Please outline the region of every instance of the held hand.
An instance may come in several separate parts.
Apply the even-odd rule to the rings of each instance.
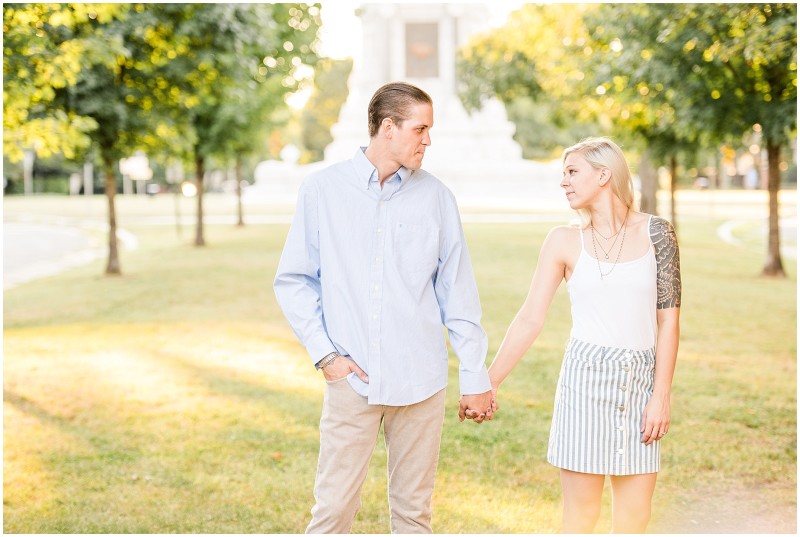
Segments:
[[[499,405],[497,401],[497,396],[498,386],[492,386],[492,412],[493,414],[497,412],[499,408]]]
[[[364,371],[351,359],[347,357],[339,355],[334,361],[322,369],[323,374],[326,380],[331,381],[337,380],[345,377],[351,372],[355,372],[360,379],[366,383],[369,381],[368,377]]]
[[[654,394],[645,407],[642,419],[640,431],[642,435],[641,441],[646,445],[651,445],[654,441],[661,440],[667,433],[669,429],[670,419],[670,406],[669,395],[664,397],[660,397]]]
[[[492,401],[492,389],[481,394],[467,395],[462,395],[459,402],[459,418],[462,423],[465,419],[471,419],[477,423],[481,423],[485,420],[492,420],[494,411]]]

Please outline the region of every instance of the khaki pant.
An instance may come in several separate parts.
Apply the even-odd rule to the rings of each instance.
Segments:
[[[361,504],[360,494],[382,421],[388,460],[388,493],[390,512],[390,528],[393,533],[431,533],[431,501],[438,458],[444,413],[445,390],[440,391],[428,399],[413,405],[398,407],[367,404],[367,399],[357,394],[345,378],[327,383],[320,425],[320,453],[314,492],[316,503],[311,511],[313,517],[305,533],[348,533]]]

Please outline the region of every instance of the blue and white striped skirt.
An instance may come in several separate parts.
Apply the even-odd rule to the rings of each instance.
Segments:
[[[653,392],[655,361],[655,349],[640,351],[600,346],[573,339],[567,345],[556,392],[547,459],[554,466],[576,472],[607,475],[626,475],[650,473],[659,471],[660,441],[655,441],[649,447],[642,443],[640,430],[643,411]]]

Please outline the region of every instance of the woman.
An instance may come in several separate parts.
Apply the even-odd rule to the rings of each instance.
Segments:
[[[564,279],[571,299],[573,325],[558,382],[547,459],[561,469],[564,533],[592,532],[599,516],[605,476],[609,474],[612,488],[612,532],[644,532],[650,517],[650,506],[659,467],[659,444],[670,428],[670,393],[678,347],[681,286],[678,247],[673,227],[663,219],[635,211],[632,178],[621,149],[608,138],[590,138],[565,150],[562,157],[563,178],[561,183],[570,206],[581,216],[581,225],[554,227],[544,241],[527,297],[512,323],[488,372],[495,392],[539,334],[557,288]]]

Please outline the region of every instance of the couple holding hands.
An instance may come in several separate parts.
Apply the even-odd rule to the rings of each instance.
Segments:
[[[485,367],[488,339],[480,324],[481,312],[478,291],[454,195],[435,177],[420,168],[433,126],[433,104],[429,95],[412,84],[397,82],[379,87],[368,106],[369,146],[356,149],[354,157],[308,176],[299,190],[297,207],[274,281],[275,294],[286,318],[326,381],[320,428],[320,451],[314,491],[315,503],[307,533],[348,533],[360,505],[360,493],[382,422],[388,461],[388,490],[391,533],[431,533],[431,503],[445,408],[448,356],[442,325],[448,330],[450,344],[459,359],[460,417],[480,423],[498,412],[498,388],[538,336],[558,286],[565,280],[570,298],[573,323],[556,390],[547,461],[561,470],[564,533],[591,532],[599,518],[605,476],[610,476],[613,498],[612,531],[640,533],[646,529],[659,465],[659,449],[670,423],[670,392],[678,348],[681,287],[678,245],[672,226],[663,219],[635,211],[631,174],[620,148],[608,138],[589,138],[563,151],[561,184],[570,207],[580,215],[580,225],[554,227],[544,240],[528,294],[506,334],[489,369]]]

